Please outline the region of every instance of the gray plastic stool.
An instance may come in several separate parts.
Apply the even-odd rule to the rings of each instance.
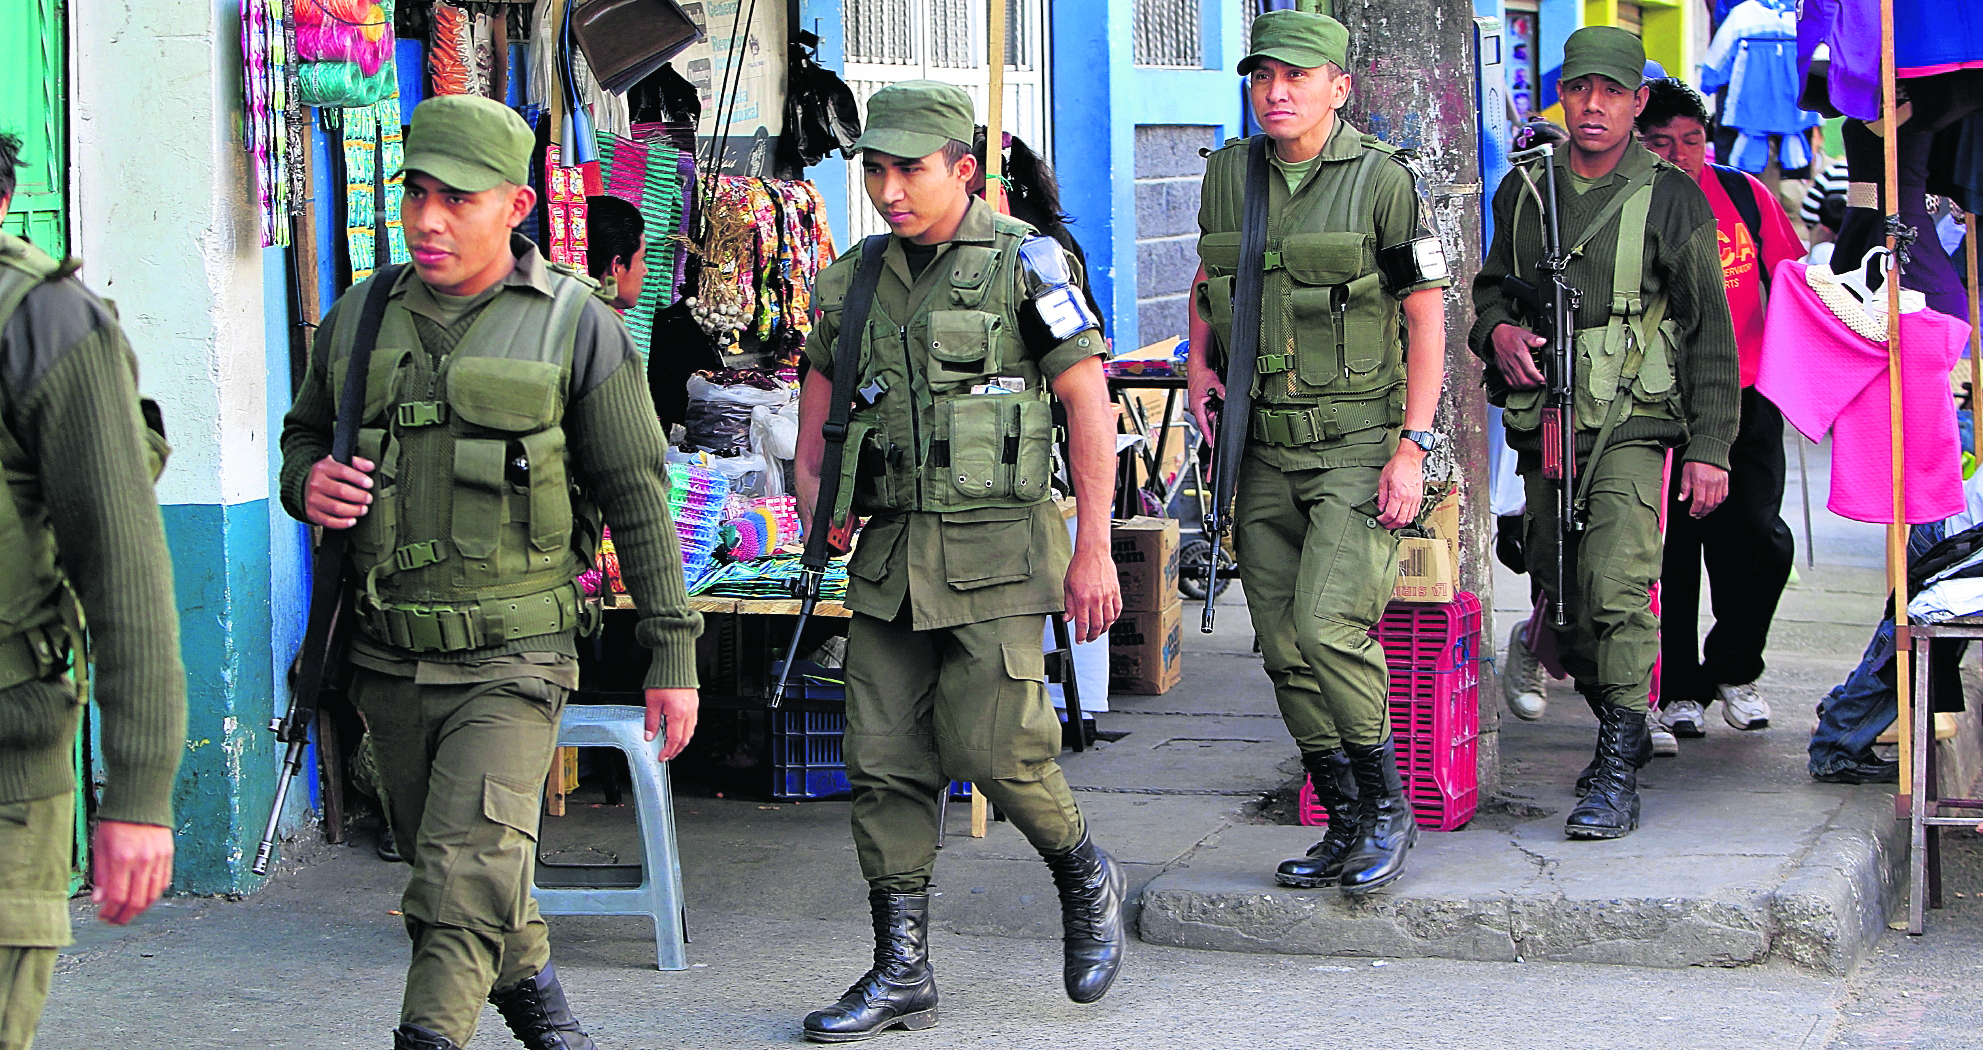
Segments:
[[[537,862],[539,878],[549,874],[555,879],[548,887],[540,883],[533,890],[541,915],[645,915],[653,918],[658,969],[687,970],[685,925],[670,784],[665,766],[655,760],[662,741],[644,741],[645,709],[631,706],[565,706],[557,746],[612,747],[624,752],[631,775],[643,848],[643,863],[602,865]]]

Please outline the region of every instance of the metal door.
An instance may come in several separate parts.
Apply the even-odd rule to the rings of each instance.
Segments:
[[[15,191],[3,227],[6,231],[29,238],[54,257],[61,258],[67,251],[66,171],[66,35],[64,31],[65,0],[14,0],[0,6],[0,131],[20,136],[23,145]]]
[[[887,84],[916,79],[932,79],[957,84],[970,95],[980,124],[984,122],[989,84],[986,0],[842,0],[845,64],[843,75],[865,112],[866,98]],[[1039,155],[1051,159],[1052,130],[1048,92],[1047,0],[1003,0],[1007,5],[1006,73],[1003,117],[1006,130],[1026,141]],[[848,162],[848,210],[850,230],[844,243],[887,230],[866,197],[859,159]]]

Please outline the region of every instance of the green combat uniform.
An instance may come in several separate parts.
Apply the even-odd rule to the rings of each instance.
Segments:
[[[1447,287],[1443,265],[1425,279],[1395,280],[1378,263],[1379,252],[1428,238],[1413,174],[1393,148],[1338,117],[1320,155],[1298,164],[1282,162],[1269,147],[1267,250],[1257,365],[1252,382],[1253,414],[1234,499],[1234,543],[1250,615],[1283,718],[1319,784],[1346,772],[1335,758],[1347,747],[1379,748],[1390,738],[1388,673],[1382,648],[1368,633],[1381,618],[1397,580],[1397,540],[1377,519],[1378,479],[1398,444],[1404,413],[1406,379],[1401,301],[1416,291]],[[1240,257],[1249,144],[1236,140],[1210,156],[1201,195],[1199,255],[1207,278],[1195,291],[1196,308],[1214,335],[1212,364],[1224,373]],[[1239,67],[1245,74],[1266,57],[1308,70],[1343,61],[1348,35],[1332,18],[1285,10],[1255,19],[1252,51]],[[1349,820],[1332,820],[1333,846],[1348,849]]]
[[[1056,341],[1027,310],[1028,292],[1019,249],[1034,230],[972,199],[952,240],[929,247],[890,237],[863,333],[842,330],[844,304],[866,246],[857,247],[821,274],[816,295],[821,313],[807,344],[809,366],[830,381],[839,340],[860,337],[858,389],[843,455],[841,503],[869,517],[849,563],[846,760],[852,791],[852,834],[880,925],[885,914],[922,931],[938,839],[938,797],[951,780],[972,781],[1053,864],[1089,855],[1085,824],[1058,763],[1062,729],[1047,694],[1041,639],[1046,616],[1064,610],[1063,586],[1071,555],[1065,524],[1052,497],[1053,381],[1069,368],[1106,351],[1100,330],[1089,326]],[[914,82],[890,86],[871,100],[869,125],[857,148],[894,156],[927,158],[947,141],[971,139],[970,102],[954,86]],[[806,1019],[808,1037],[835,1041],[897,1022],[862,1016],[859,1002],[847,1017]],[[922,964],[912,981],[923,1000],[899,1022],[913,1028],[935,1023],[934,980]],[[1108,980],[1076,986],[1070,925],[1068,991],[1081,1002],[1101,997]]]
[[[1575,317],[1577,465],[1574,476],[1585,523],[1565,552],[1564,594],[1568,627],[1554,628],[1562,664],[1601,720],[1600,759],[1608,738],[1633,770],[1651,757],[1644,720],[1660,633],[1648,599],[1661,567],[1660,512],[1665,449],[1685,445],[1687,459],[1726,469],[1740,406],[1736,346],[1719,263],[1716,222],[1707,200],[1693,179],[1632,142],[1611,173],[1591,180],[1575,175],[1560,154],[1554,166],[1564,248],[1583,247],[1569,262],[1565,277],[1583,293]],[[1507,275],[1537,284],[1544,247],[1543,211],[1524,181],[1525,173],[1545,200],[1547,168],[1539,160],[1504,179],[1493,201],[1496,235],[1472,289],[1476,316],[1469,344],[1497,378],[1492,332],[1503,323],[1534,330],[1537,323],[1501,290]],[[1556,597],[1557,482],[1543,477],[1540,424],[1547,388],[1504,390],[1492,386],[1527,490],[1525,549],[1529,571],[1549,599]],[[1613,27],[1578,30],[1567,46],[1563,81],[1594,73],[1637,87],[1644,57],[1636,38]],[[1628,813],[1617,835],[1637,825],[1637,792],[1630,788],[1618,795]],[[1590,459],[1606,422],[1613,426],[1594,463]],[[1571,834],[1586,837],[1573,810]]]
[[[8,484],[0,499],[0,1050],[26,1050],[32,1043],[58,948],[71,942],[67,907],[74,827],[74,745],[83,702],[67,676],[86,611],[107,777],[96,814],[98,819],[172,827],[171,793],[184,744],[186,712],[169,557],[153,488],[156,447],[140,413],[134,357],[110,309],[38,248],[0,232],[0,459]]]
[[[697,617],[688,607],[677,539],[668,514],[665,449],[638,355],[621,323],[583,278],[545,264],[529,240],[514,236],[515,270],[487,290],[465,300],[431,289],[411,267],[398,272],[371,359],[356,454],[377,464],[372,506],[352,530],[352,569],[360,584],[351,695],[369,730],[396,843],[413,867],[402,910],[413,946],[400,1028],[467,1044],[486,998],[495,1002],[528,1045],[590,1047],[581,1032],[547,1043],[506,1005],[511,992],[555,991],[545,927],[531,893],[541,790],[549,769],[562,707],[577,681],[574,634],[587,626],[575,576],[592,561],[601,515],[611,524],[630,592],[641,612],[635,638],[654,650],[647,687],[694,687]],[[531,139],[520,117],[487,99],[451,95],[421,103],[408,134],[406,167],[470,192],[522,179]],[[282,499],[290,514],[303,519],[310,468],[330,449],[335,407],[369,280],[338,301],[318,332],[304,385],[283,427]],[[467,172],[456,158],[496,151]]]

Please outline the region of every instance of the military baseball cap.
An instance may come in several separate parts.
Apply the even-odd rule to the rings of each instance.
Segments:
[[[937,81],[918,80],[890,84],[875,92],[868,100],[866,125],[853,147],[857,150],[873,150],[899,157],[920,158],[937,152],[952,140],[971,143],[975,135],[975,115],[970,97],[958,86]]]
[[[487,191],[505,182],[528,186],[528,170],[536,136],[516,112],[500,102],[477,95],[443,95],[429,98],[415,106],[405,138],[402,171],[424,173],[453,188],[471,192]]]
[[[1626,87],[1636,89],[1643,84],[1645,77],[1646,57],[1643,44],[1640,38],[1621,28],[1605,26],[1589,26],[1573,32],[1566,41],[1559,82],[1565,82],[1591,74],[1603,75]]]
[[[1296,68],[1311,69],[1332,62],[1341,68],[1347,68],[1348,31],[1340,22],[1329,16],[1293,10],[1277,10],[1258,15],[1253,22],[1250,52],[1238,63],[1237,72],[1242,75],[1250,74],[1262,59],[1273,58]]]

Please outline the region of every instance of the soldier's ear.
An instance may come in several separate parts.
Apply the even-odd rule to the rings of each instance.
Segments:
[[[537,202],[537,196],[533,188],[527,185],[519,185],[511,184],[512,195],[506,221],[511,228],[517,227],[531,214]]]

